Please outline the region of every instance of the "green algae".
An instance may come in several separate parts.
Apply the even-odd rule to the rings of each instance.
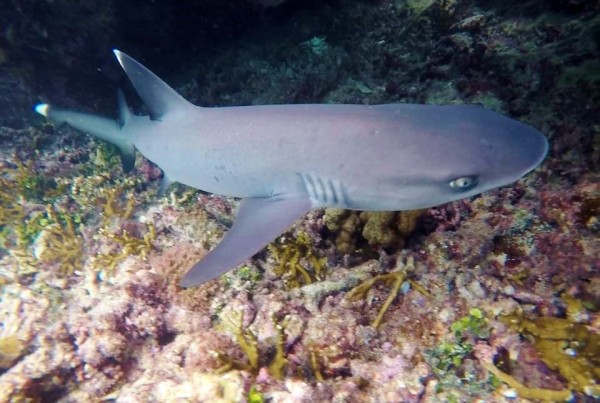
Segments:
[[[471,308],[468,315],[461,318],[452,324],[450,328],[454,334],[459,339],[468,334],[470,334],[478,338],[485,338],[489,337],[489,328],[487,327],[488,323],[482,312],[479,308]]]
[[[251,387],[248,393],[247,399],[247,403],[264,403],[265,401],[263,394],[258,391],[257,390],[255,386],[254,386],[252,387]]]
[[[437,393],[445,392],[447,398],[453,399],[455,389],[460,389],[468,395],[473,396],[491,392],[497,385],[497,378],[490,376],[484,379],[476,378],[474,364],[472,357],[477,340],[484,339],[489,336],[489,324],[482,311],[478,308],[471,308],[466,316],[460,318],[451,324],[452,337],[431,349],[425,350],[425,357],[438,381],[436,388]]]

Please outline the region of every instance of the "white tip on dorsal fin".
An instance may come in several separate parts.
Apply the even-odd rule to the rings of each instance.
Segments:
[[[186,100],[157,76],[141,64],[121,51],[114,49],[113,52],[141,98],[149,109],[152,119],[159,120],[167,114],[177,109],[194,106]]]

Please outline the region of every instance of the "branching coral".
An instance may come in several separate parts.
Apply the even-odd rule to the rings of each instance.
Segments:
[[[335,234],[335,245],[339,253],[343,254],[352,253],[356,248],[355,233],[360,226],[360,219],[356,213],[349,210],[335,209],[327,209],[324,218],[326,227]]]

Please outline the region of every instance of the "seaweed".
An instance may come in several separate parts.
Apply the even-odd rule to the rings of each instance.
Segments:
[[[310,236],[305,232],[299,231],[295,237],[285,236],[281,237],[275,242],[270,244],[268,248],[276,262],[276,266],[274,270],[276,275],[283,277],[288,287],[292,288],[300,286],[302,284],[306,285],[322,279],[326,268],[326,258],[319,257],[312,244]]]
[[[274,378],[278,380],[282,380],[285,374],[285,369],[288,362],[285,349],[285,323],[277,322],[275,318],[272,318],[273,324],[276,330],[275,349],[275,353],[273,357],[267,360],[261,360],[257,337],[249,328],[243,328],[243,314],[237,311],[234,318],[227,317],[227,323],[222,322],[222,327],[234,335],[236,342],[243,352],[247,359],[247,363],[234,360],[226,354],[221,353],[217,353],[217,358],[224,364],[215,371],[218,375],[229,371],[233,369],[238,370],[244,370],[256,375],[261,367],[261,361],[268,361],[268,373]]]
[[[468,395],[476,395],[484,391],[490,391],[497,385],[497,379],[492,376],[482,380],[477,377],[472,357],[478,340],[489,337],[489,331],[488,322],[479,308],[471,308],[468,314],[460,318],[451,324],[452,337],[431,349],[425,350],[425,356],[434,374],[438,380],[436,387],[437,392],[447,390],[449,398],[455,398],[452,391],[458,388],[465,391]]]
[[[366,298],[368,291],[379,282],[381,282],[392,287],[386,300],[380,310],[376,318],[372,323],[372,326],[377,329],[383,321],[383,317],[402,288],[405,282],[409,284],[420,293],[430,298],[430,294],[420,285],[409,278],[409,272],[414,269],[414,259],[410,257],[401,271],[394,272],[378,275],[370,279],[366,280],[348,292],[346,296],[348,300],[354,301],[362,298]]]
[[[540,358],[551,370],[558,371],[565,379],[569,390],[561,391],[565,395],[571,390],[595,397],[600,396],[600,386],[597,382],[600,378],[600,335],[592,331],[584,324],[576,321],[580,316],[584,308],[583,304],[567,294],[563,294],[568,314],[566,318],[548,317],[527,318],[520,312],[500,318],[501,321],[527,338],[531,341]],[[522,385],[518,388],[528,395],[539,393],[535,398],[552,400],[547,398],[545,390],[537,391]],[[499,377],[508,383],[513,382],[509,374],[502,373]],[[491,372],[495,373],[501,370],[488,368]]]
[[[46,212],[47,217],[49,224],[44,227],[35,240],[33,245],[35,257],[42,263],[59,263],[62,275],[69,276],[80,267],[83,259],[83,244],[76,232],[72,218],[68,215],[62,214],[62,221],[59,216],[52,206],[48,206]]]
[[[153,223],[147,223],[147,232],[141,237],[130,236],[127,231],[123,231],[122,234],[107,234],[105,230],[101,228],[99,232],[104,235],[118,247],[119,253],[98,254],[95,259],[94,265],[97,269],[101,269],[105,272],[110,273],[114,272],[116,266],[129,256],[132,255],[138,256],[145,260],[148,254],[152,249],[152,243],[156,238],[156,231]]]
[[[24,343],[15,335],[9,335],[7,336],[0,337],[0,369],[10,368],[13,364],[23,352],[25,347]]]

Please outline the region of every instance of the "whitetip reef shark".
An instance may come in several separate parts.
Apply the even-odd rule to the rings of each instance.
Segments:
[[[242,199],[236,220],[219,244],[189,270],[180,283],[182,287],[192,287],[217,277],[243,263],[282,233],[296,220],[312,209],[326,207],[360,210],[389,211],[427,208],[478,194],[487,190],[513,183],[540,164],[548,150],[547,140],[540,132],[527,125],[476,105],[447,105],[395,104],[373,105],[319,104],[274,105],[206,108],[193,105],[144,66],[116,48],[114,54],[149,111],[149,116],[136,116],[131,113],[119,91],[120,120],[58,109],[41,103],[34,110],[59,124],[65,123],[73,128],[114,144],[120,149],[125,169],[133,167],[135,148],[164,171],[164,185],[174,181],[205,191]]]

